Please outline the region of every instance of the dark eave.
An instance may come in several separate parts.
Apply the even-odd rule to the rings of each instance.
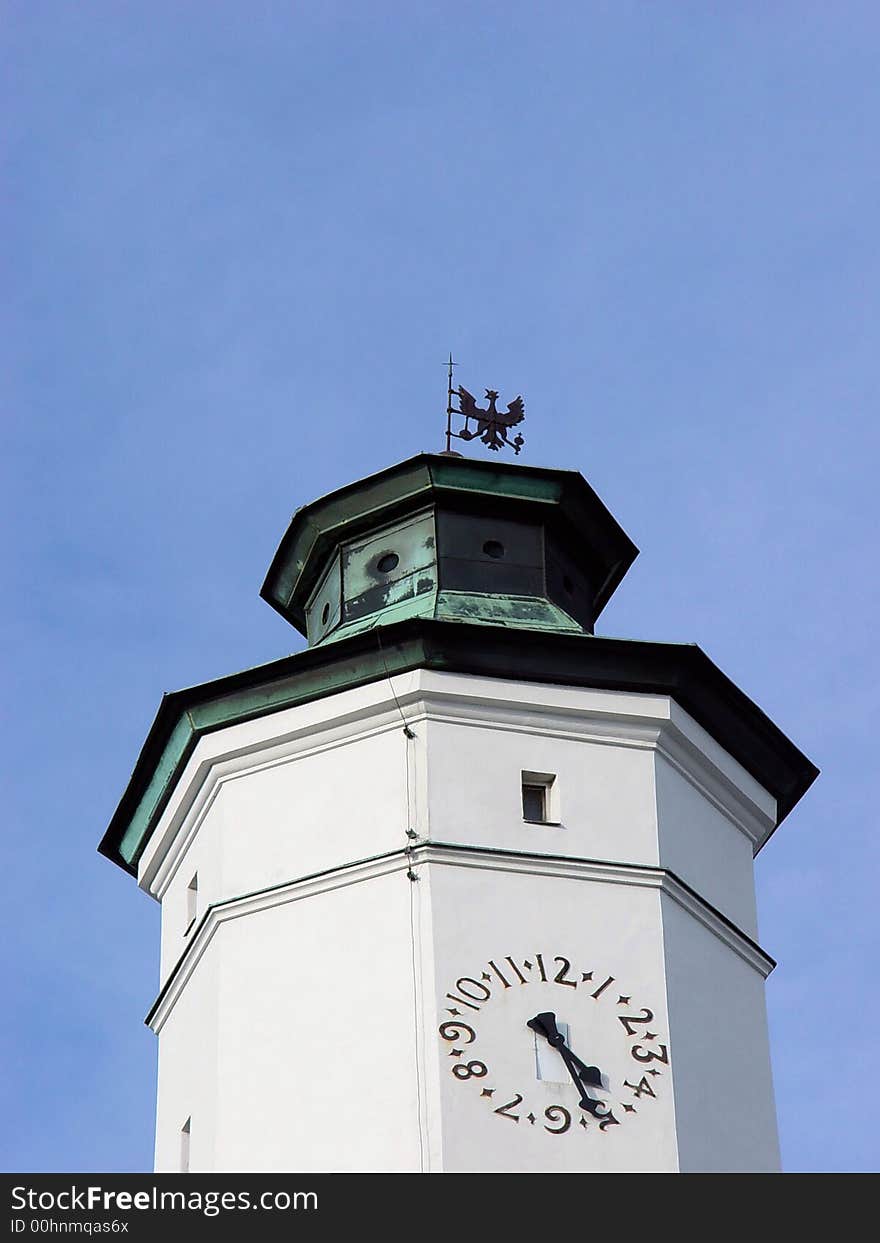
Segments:
[[[143,850],[199,738],[209,732],[417,668],[537,682],[671,696],[776,799],[778,825],[813,783],[819,771],[758,707],[695,645],[655,643],[571,634],[526,632],[521,629],[414,618],[341,639],[331,645],[307,649],[277,661],[164,696],[121,801],[99,846],[101,853],[134,875]]]

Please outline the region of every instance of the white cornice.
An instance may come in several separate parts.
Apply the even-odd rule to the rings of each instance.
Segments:
[[[138,883],[161,901],[180,861],[225,782],[321,753],[403,727],[400,712],[388,691],[385,702],[371,702],[359,710],[325,720],[300,722],[298,729],[283,728],[293,723],[289,720],[275,722],[276,727],[271,734],[264,728],[257,736],[252,726],[289,716],[286,712],[207,735],[200,740],[141,858]]]
[[[775,826],[775,805],[771,797],[668,696],[509,682],[419,670],[384,681],[206,734],[199,741],[141,858],[138,883],[160,900],[224,782],[401,727],[403,715],[412,726],[426,720],[600,744],[652,750],[664,757],[747,838],[756,852]]]
[[[775,828],[773,800],[668,696],[633,695],[629,712],[622,712],[619,702],[607,711],[593,706],[548,706],[533,702],[527,705],[508,698],[477,696],[439,689],[422,689],[411,698],[426,719],[562,739],[657,751],[748,838],[755,853]],[[616,702],[624,694],[615,692],[610,695]]]
[[[667,869],[593,860],[503,851],[492,851],[452,844],[426,843],[429,863],[567,878],[609,884],[657,888],[693,916],[765,978],[775,966],[774,960],[740,929]]]
[[[410,851],[400,850],[221,902],[209,907],[170,974],[145,1021],[158,1035],[197,965],[221,927],[228,922],[316,895],[414,868],[457,867],[579,880],[583,882],[652,888],[671,899],[766,979],[776,963],[750,938],[667,869],[519,852],[487,850],[451,843],[421,842]]]

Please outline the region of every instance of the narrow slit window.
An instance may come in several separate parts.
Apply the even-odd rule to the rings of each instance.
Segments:
[[[198,911],[198,873],[195,873],[190,881],[186,891],[186,922],[184,935],[188,934],[195,923]]]
[[[191,1127],[191,1118],[189,1116],[181,1129],[180,1136],[180,1173],[188,1173],[190,1169],[190,1149]]]
[[[551,774],[523,772],[521,786],[523,820],[528,823],[543,824],[558,824],[558,816],[555,809],[554,790],[555,775]]]

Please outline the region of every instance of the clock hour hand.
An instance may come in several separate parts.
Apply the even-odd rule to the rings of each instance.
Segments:
[[[555,1015],[551,1012],[543,1012],[527,1022],[527,1026],[544,1037],[552,1047],[558,1051],[564,1062],[575,1085],[581,1094],[581,1106],[594,1114],[593,1106],[600,1104],[586,1095],[584,1085],[601,1087],[601,1073],[596,1066],[588,1066],[568,1048],[564,1038],[558,1029]]]

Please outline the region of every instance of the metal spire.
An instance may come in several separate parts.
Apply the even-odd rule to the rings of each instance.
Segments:
[[[448,371],[447,406],[446,451],[447,454],[452,454],[451,445],[452,432],[451,421],[452,414],[457,412],[453,406],[453,369],[456,364],[450,351],[447,363]]]

